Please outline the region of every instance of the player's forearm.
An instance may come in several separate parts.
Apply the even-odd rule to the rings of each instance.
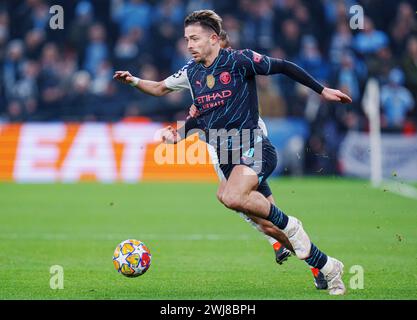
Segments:
[[[271,63],[270,74],[281,73],[286,75],[296,81],[310,88],[316,92],[316,93],[321,94],[324,88],[322,85],[307,72],[304,69],[293,63],[285,60],[279,59],[270,58]]]
[[[158,82],[136,78],[134,83],[131,86],[147,94],[154,96],[162,96],[172,91],[166,87],[163,81]]]

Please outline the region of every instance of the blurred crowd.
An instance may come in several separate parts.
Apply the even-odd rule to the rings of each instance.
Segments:
[[[368,130],[368,125],[361,103],[367,81],[372,76],[380,82],[381,123],[384,131],[408,133],[416,133],[417,115],[417,2],[412,0],[314,0],[241,0],[235,1],[213,0],[81,0],[62,1],[32,0],[7,0],[0,2],[0,120],[10,122],[33,121],[116,121],[131,117],[145,117],[158,121],[172,121],[184,118],[191,101],[189,92],[174,93],[161,98],[148,96],[112,80],[114,70],[128,70],[139,77],[151,80],[161,80],[175,72],[190,59],[183,36],[183,19],[190,11],[206,8],[213,9],[222,16],[224,29],[228,32],[232,47],[253,49],[261,53],[295,62],[323,83],[348,93],[355,101],[350,106],[327,105],[316,94],[284,76],[258,77],[258,93],[262,117],[303,117],[309,122],[311,132],[308,145],[312,159],[306,159],[310,171],[325,167],[330,171],[336,171],[336,161],[331,161],[346,130]],[[59,3],[64,9],[64,30],[54,30],[49,27],[50,7]],[[349,9],[358,3],[364,10],[363,29],[353,30],[349,25],[354,13]]]

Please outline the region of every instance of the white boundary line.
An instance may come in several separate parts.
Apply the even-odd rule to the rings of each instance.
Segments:
[[[409,198],[416,200],[417,200],[417,188],[414,187],[404,182],[394,181],[384,180],[381,185],[381,188],[390,192]]]

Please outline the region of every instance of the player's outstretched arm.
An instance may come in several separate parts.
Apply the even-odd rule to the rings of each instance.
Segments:
[[[325,100],[329,101],[345,103],[351,103],[352,99],[347,95],[338,90],[324,87],[305,70],[294,63],[283,59],[278,59],[259,54],[249,49],[244,49],[238,57],[240,62],[244,66],[246,71],[251,75],[269,75],[281,73],[286,75],[292,79],[310,88],[322,96]]]
[[[333,102],[350,103],[353,101],[350,97],[339,90],[328,88],[323,86],[306,71],[299,66],[291,62],[285,60],[270,58],[271,67],[270,69],[279,73],[285,74],[294,80],[310,88],[322,96],[325,100]]]
[[[122,83],[130,85],[135,88],[147,94],[155,96],[162,96],[172,91],[171,89],[167,88],[164,81],[159,82],[141,79],[137,77],[131,75],[129,71],[116,71],[113,77],[113,79],[120,81]]]

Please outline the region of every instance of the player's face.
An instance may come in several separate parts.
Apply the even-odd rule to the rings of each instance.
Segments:
[[[210,32],[210,31],[204,28],[199,25],[190,25],[185,28],[185,32],[184,37],[187,43],[187,48],[197,63],[204,63],[206,59],[212,52],[214,46],[217,41],[217,37],[214,32]]]

